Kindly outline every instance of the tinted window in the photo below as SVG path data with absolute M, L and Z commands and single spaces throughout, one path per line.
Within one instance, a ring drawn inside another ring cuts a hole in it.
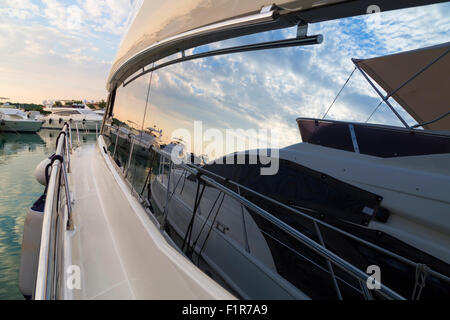
M 125 87 L 121 86 L 117 88 L 112 116 L 106 120 L 105 133 L 106 141 L 109 146 L 109 151 L 115 161 L 130 183 L 137 189 L 143 176 L 145 177 L 145 173 L 141 172 L 140 168 L 145 168 L 147 159 L 149 154 L 149 145 L 143 143 L 141 136 L 144 114 L 147 103 L 146 102 L 149 83 L 149 76 L 143 76 Z

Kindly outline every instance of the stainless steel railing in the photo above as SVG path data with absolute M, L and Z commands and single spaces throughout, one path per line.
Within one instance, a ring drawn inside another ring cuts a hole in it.
M 326 248 L 319 225 L 336 231 L 350 238 L 401 261 L 407 264 L 418 268 L 420 264 L 385 249 L 315 218 L 300 211 L 261 194 L 234 181 L 226 179 L 199 166 L 183 163 L 174 165 L 185 170 L 197 176 L 197 178 L 208 185 L 217 189 L 237 201 L 246 208 L 251 210 L 260 216 L 296 239 L 322 257 L 326 260 L 329 273 L 338 298 L 342 298 L 337 279 L 335 275 L 333 267 L 337 267 L 353 277 L 359 282 L 361 292 L 366 299 L 373 299 L 371 292 L 366 285 L 368 279 L 372 283 L 381 287 L 377 292 L 386 298 L 391 299 L 405 299 L 401 295 L 381 283 L 377 283 L 374 279 L 364 272 Z M 312 221 L 315 227 L 316 233 L 320 243 L 317 242 L 277 218 L 254 203 L 241 196 L 240 190 L 245 190 L 286 209 L 290 211 L 298 214 Z M 165 164 L 169 164 L 169 169 L 174 166 L 171 155 L 163 150 L 155 148 L 151 149 L 169 162 L 164 161 Z M 217 178 L 237 187 L 238 193 L 235 192 L 214 179 L 210 176 Z M 435 271 L 430 269 L 429 273 L 444 281 L 449 281 L 448 277 Z M 168 180 L 167 192 L 170 192 L 169 182 Z M 171 175 L 169 170 L 168 178 Z M 164 225 L 164 219 L 161 224 Z
M 43 218 L 41 239 L 37 274 L 33 299 L 38 300 L 45 300 L 58 299 L 61 295 L 59 283 L 63 280 L 62 264 L 63 258 L 63 240 L 65 230 L 72 230 L 73 228 L 70 193 L 67 174 L 70 169 L 70 155 L 72 151 L 72 140 L 70 124 L 66 123 L 59 135 L 57 141 L 56 152 L 51 158 L 51 162 L 46 169 L 48 176 L 46 190 L 46 198 Z
M 319 225 L 337 232 L 348 238 L 349 238 L 369 247 L 379 252 L 387 255 L 417 269 L 422 265 L 407 258 L 365 240 L 345 231 L 316 218 L 301 211 L 255 191 L 232 180 L 227 180 L 227 182 L 258 197 L 274 204 L 310 220 L 318 228 Z M 433 276 L 450 284 L 450 279 L 449 277 L 429 268 L 428 273 Z M 224 181 L 227 179 L 221 176 L 197 166 L 197 168 L 200 172 L 206 173 Z M 318 238 L 321 238 L 320 229 L 316 230 Z

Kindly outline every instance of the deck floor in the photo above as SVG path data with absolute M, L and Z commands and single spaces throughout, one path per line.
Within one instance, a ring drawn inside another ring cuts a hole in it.
M 72 171 L 70 175 L 75 229 L 70 241 L 71 253 L 71 264 L 80 266 L 81 273 L 81 290 L 71 290 L 73 299 L 232 299 L 233 296 L 229 294 L 169 245 L 130 191 L 117 173 L 110 170 L 110 166 L 95 144 L 76 150 L 72 157 Z M 66 291 L 68 298 L 70 293 Z

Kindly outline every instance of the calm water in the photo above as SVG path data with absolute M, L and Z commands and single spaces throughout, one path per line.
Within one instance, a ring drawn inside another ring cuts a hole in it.
M 28 210 L 44 191 L 44 187 L 37 182 L 34 177 L 34 172 L 36 165 L 54 152 L 58 130 L 42 130 L 35 134 L 0 133 L 0 300 L 7 299 L 23 299 L 18 287 L 18 283 L 23 224 Z M 80 135 L 82 143 L 95 143 L 95 134 Z

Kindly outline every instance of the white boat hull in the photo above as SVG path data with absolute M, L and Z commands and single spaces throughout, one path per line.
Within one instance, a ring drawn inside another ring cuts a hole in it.
M 8 120 L 4 119 L 6 120 L 0 120 L 0 132 L 36 132 L 41 129 L 41 127 L 43 123 L 42 121 L 22 120 Z
M 72 131 L 79 129 L 77 130 L 84 131 L 100 131 L 101 125 L 102 125 L 102 121 L 93 121 L 88 120 L 84 121 L 74 121 L 70 122 L 71 126 Z M 66 121 L 63 121 L 59 122 L 58 120 L 54 120 L 50 122 L 47 119 L 42 126 L 42 128 L 47 129 L 54 129 L 61 130 L 63 127 Z

